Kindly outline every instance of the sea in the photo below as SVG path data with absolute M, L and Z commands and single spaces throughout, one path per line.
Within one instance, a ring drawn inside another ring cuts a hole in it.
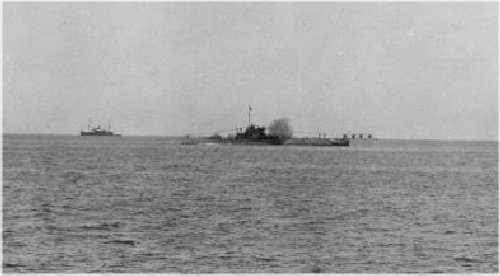
M 3 135 L 3 273 L 35 272 L 54 273 L 129 273 L 498 273 L 498 142 L 375 139 L 355 142 L 349 147 L 180 145 L 179 139 L 166 137 L 88 137 L 45 135 Z

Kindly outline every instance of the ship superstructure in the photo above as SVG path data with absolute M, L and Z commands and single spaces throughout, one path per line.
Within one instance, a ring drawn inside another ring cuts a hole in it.
M 251 123 L 247 127 L 244 132 L 240 129 L 235 136 L 230 138 L 234 144 L 242 144 L 246 145 L 259 144 L 276 145 L 283 144 L 283 141 L 279 137 L 266 134 L 266 128 L 261 126 L 255 125 Z

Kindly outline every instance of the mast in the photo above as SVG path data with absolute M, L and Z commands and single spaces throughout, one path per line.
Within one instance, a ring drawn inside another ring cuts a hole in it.
M 252 109 L 250 105 L 249 106 L 249 115 L 248 115 L 249 117 L 249 121 L 248 125 L 250 128 L 251 124 L 251 111 Z
M 88 123 L 88 130 L 90 133 L 91 123 L 91 118 L 89 118 Z

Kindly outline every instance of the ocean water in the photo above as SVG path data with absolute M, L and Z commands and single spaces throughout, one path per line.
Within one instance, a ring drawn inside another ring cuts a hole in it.
M 444 272 L 449 273 L 498 273 L 498 142 L 467 142 L 380 140 L 356 143 L 348 148 L 327 147 L 231 146 L 182 146 L 173 138 L 129 137 L 84 137 L 3 135 L 3 272 L 138 272 L 247 273 L 278 272 L 374 273 Z

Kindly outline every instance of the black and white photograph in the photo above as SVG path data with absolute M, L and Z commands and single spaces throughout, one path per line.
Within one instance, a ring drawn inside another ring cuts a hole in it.
M 2 147 L 2 273 L 129 273 L 133 274 L 166 273 L 271 273 L 380 274 L 397 273 L 498 274 L 498 231 L 499 43 L 498 2 L 377 2 L 208 2 L 102 2 L 8 2 L 2 2 Z

